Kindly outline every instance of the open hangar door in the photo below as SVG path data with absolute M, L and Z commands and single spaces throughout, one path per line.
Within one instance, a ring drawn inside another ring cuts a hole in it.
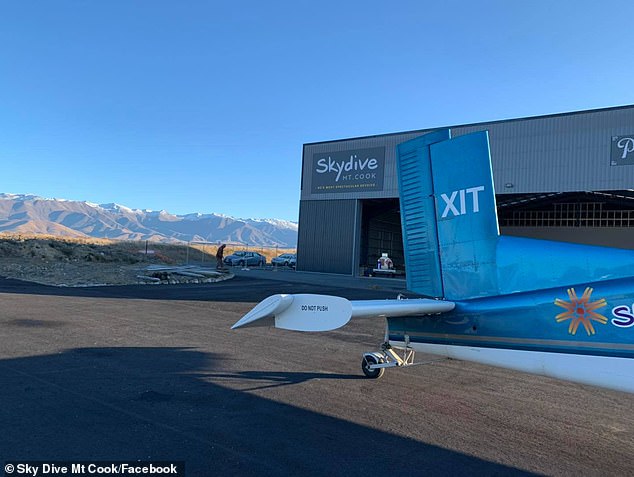
M 383 253 L 387 253 L 393 263 L 395 272 L 388 275 L 405 278 L 405 265 L 399 199 L 369 199 L 361 200 L 361 222 L 359 268 L 361 275 L 370 275 L 377 266 L 377 262 Z

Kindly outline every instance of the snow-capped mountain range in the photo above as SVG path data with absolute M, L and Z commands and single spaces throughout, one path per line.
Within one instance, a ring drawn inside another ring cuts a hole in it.
M 9 232 L 29 234 L 46 234 L 70 237 L 88 237 L 124 240 L 148 240 L 164 242 L 191 241 L 242 243 L 259 246 L 296 247 L 298 223 L 277 219 L 240 219 L 215 213 L 207 214 L 194 213 L 183 215 L 175 215 L 163 210 L 157 211 L 133 209 L 114 203 L 100 205 L 88 202 L 62 199 L 49 199 L 33 195 L 0 193 L 0 232 Z

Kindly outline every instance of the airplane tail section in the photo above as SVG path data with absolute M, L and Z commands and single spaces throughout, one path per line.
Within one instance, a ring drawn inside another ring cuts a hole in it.
M 398 170 L 401 199 L 401 214 L 408 289 L 424 295 L 451 300 L 461 300 L 530 291 L 568 284 L 585 283 L 631 277 L 634 264 L 634 253 L 630 250 L 507 236 L 500 236 L 499 232 L 487 132 L 478 132 L 450 139 L 449 130 L 440 130 L 398 145 Z
M 499 234 L 487 132 L 479 132 L 451 139 L 449 130 L 439 130 L 398 145 L 398 170 L 401 195 L 401 217 L 403 230 L 408 286 L 411 291 L 435 297 L 446 297 L 452 300 L 494 295 L 498 293 L 496 262 L 496 250 Z

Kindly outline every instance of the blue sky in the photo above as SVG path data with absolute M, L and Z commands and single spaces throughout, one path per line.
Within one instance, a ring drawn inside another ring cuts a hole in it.
M 164 209 L 174 213 L 217 212 L 235 216 L 298 220 L 302 143 L 451 125 L 623 105 L 634 103 L 634 4 L 630 1 L 393 1 L 329 1 L 311 2 L 111 0 L 4 0 L 0 4 L 0 192 L 27 193 L 101 203 L 115 202 L 135 208 Z

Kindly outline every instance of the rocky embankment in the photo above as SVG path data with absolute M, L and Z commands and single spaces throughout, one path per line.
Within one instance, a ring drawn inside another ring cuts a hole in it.
M 143 242 L 94 242 L 48 238 L 26 238 L 18 236 L 0 238 L 0 276 L 58 286 L 82 286 L 144 284 L 207 283 L 228 279 L 233 276 L 229 271 L 217 272 L 208 266 L 215 262 L 215 258 L 197 250 L 196 259 L 205 261 L 207 266 L 179 265 L 185 263 L 189 258 L 187 247 L 174 245 L 158 245 L 152 244 L 148 246 Z

